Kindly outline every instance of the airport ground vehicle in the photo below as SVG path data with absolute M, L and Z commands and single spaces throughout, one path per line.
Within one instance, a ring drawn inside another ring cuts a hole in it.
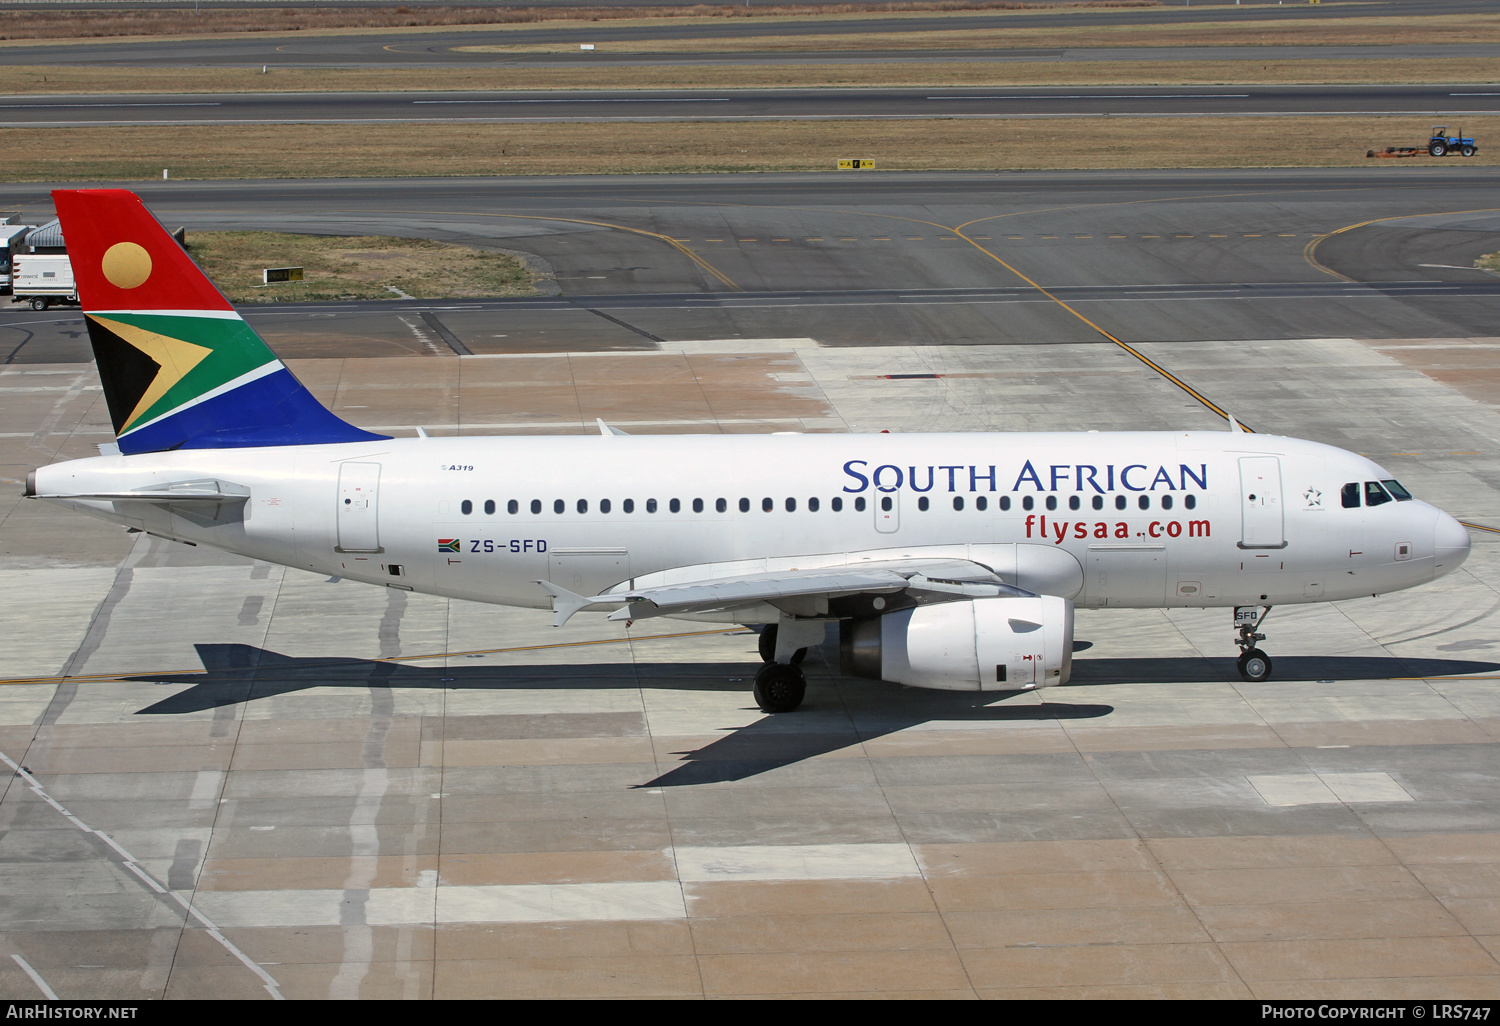
M 1446 126 L 1433 126 L 1427 149 L 1430 156 L 1440 157 L 1457 153 L 1465 157 L 1474 156 L 1477 150 L 1474 139 L 1464 137 L 1461 128 L 1457 129 L 1457 134 L 1450 136 Z
M 12 290 L 13 260 L 24 248 L 25 237 L 31 228 L 24 225 L 0 224 L 0 295 L 10 294 Z
M 65 254 L 17 254 L 12 261 L 12 302 L 30 302 L 32 309 L 42 310 L 52 305 L 78 302 L 77 290 L 69 257 Z

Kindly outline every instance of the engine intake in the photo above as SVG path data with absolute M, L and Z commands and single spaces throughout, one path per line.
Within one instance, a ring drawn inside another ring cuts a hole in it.
M 1062 684 L 1070 678 L 1074 615 L 1072 602 L 1057 596 L 985 598 L 920 606 L 888 613 L 877 618 L 841 621 L 841 668 L 845 674 L 933 689 L 954 690 L 1023 690 Z

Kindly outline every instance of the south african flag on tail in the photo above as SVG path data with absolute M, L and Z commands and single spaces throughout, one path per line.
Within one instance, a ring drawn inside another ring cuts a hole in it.
M 124 190 L 58 190 L 53 193 L 111 418 L 123 454 L 179 449 L 249 447 L 377 440 L 385 437 L 352 426 L 325 409 L 279 360 L 133 193 Z

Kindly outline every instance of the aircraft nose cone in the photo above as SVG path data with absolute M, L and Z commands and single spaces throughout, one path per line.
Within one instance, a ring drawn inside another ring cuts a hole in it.
M 1435 557 L 1434 570 L 1435 574 L 1440 575 L 1448 573 L 1460 566 L 1468 557 L 1471 547 L 1471 539 L 1468 529 L 1446 513 L 1440 512 L 1435 525 L 1434 550 Z

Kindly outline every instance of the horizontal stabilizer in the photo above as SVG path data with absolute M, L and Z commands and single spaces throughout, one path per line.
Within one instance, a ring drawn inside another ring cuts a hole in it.
M 218 505 L 243 503 L 251 497 L 250 489 L 240 484 L 209 479 L 174 483 L 148 488 L 106 492 L 79 492 L 39 494 L 36 489 L 35 471 L 28 475 L 25 497 L 82 501 L 139 502 L 181 504 L 213 504 Z

